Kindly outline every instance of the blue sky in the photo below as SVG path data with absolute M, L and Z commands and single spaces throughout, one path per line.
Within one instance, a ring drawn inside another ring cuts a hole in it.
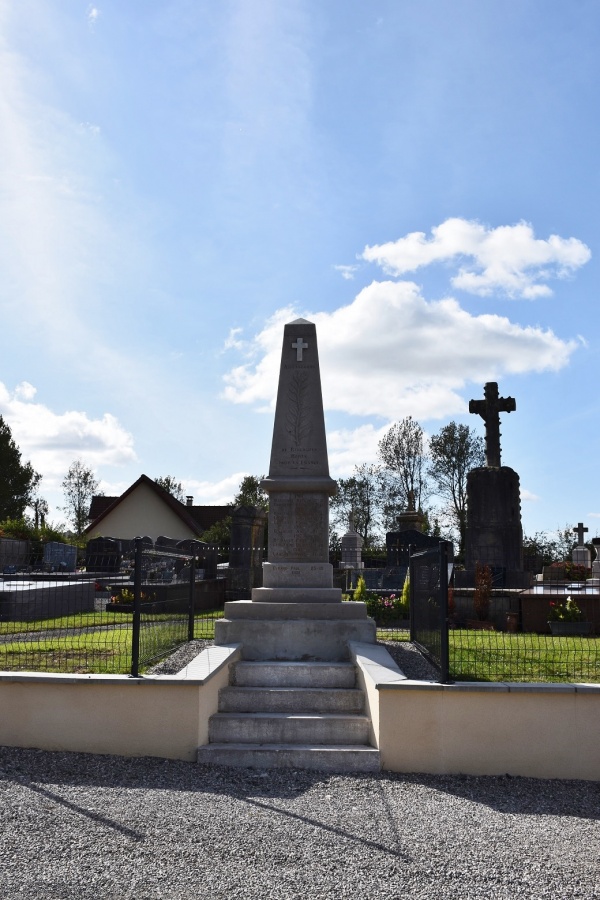
M 87 2 L 56 0 L 0 0 L 0 316 L 0 408 L 26 458 L 44 475 L 41 489 L 60 522 L 61 481 L 74 458 L 93 467 L 106 494 L 118 494 L 140 475 L 174 475 L 199 504 L 231 500 L 243 474 L 267 472 L 282 325 L 300 315 L 317 323 L 332 476 L 339 477 L 376 457 L 377 442 L 390 424 L 410 413 L 431 434 L 453 419 L 482 429 L 482 420 L 468 414 L 468 399 L 481 397 L 485 380 L 498 380 L 502 394 L 516 397 L 517 412 L 502 418 L 503 461 L 521 474 L 524 531 L 551 530 L 583 519 L 593 536 L 600 528 L 600 498 L 594 487 L 599 450 L 598 317 L 600 8 L 595 1 L 391 0 L 285 0 Z

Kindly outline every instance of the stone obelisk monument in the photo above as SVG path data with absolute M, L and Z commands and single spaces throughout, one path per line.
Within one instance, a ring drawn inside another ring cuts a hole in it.
M 269 494 L 269 539 L 268 562 L 263 563 L 263 587 L 253 588 L 251 601 L 226 602 L 224 618 L 215 623 L 215 641 L 217 645 L 240 643 L 244 659 L 331 660 L 349 659 L 349 641 L 374 643 L 376 638 L 375 622 L 367 616 L 366 605 L 360 602 L 341 603 L 341 589 L 333 587 L 333 569 L 329 562 L 329 498 L 335 491 L 335 482 L 329 475 L 316 331 L 315 325 L 300 319 L 285 325 L 269 474 L 260 484 Z
M 263 564 L 263 587 L 253 589 L 252 597 L 253 602 L 341 602 L 341 590 L 333 588 L 333 568 L 329 561 L 329 499 L 337 487 L 329 473 L 316 330 L 316 326 L 302 318 L 285 325 L 269 473 L 260 485 L 269 495 L 269 561 Z

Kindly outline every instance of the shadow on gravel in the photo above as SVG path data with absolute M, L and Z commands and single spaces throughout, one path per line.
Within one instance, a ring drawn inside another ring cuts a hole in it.
M 502 814 L 564 816 L 600 821 L 600 783 L 580 780 L 546 780 L 509 776 L 469 776 L 465 775 L 437 776 L 408 774 L 383 776 L 392 779 L 400 779 L 404 784 L 422 786 L 436 792 L 440 791 L 453 796 L 484 805 Z
M 343 786 L 344 781 L 364 783 L 387 809 L 389 791 L 422 788 L 434 794 L 440 792 L 489 807 L 501 813 L 523 815 L 552 815 L 594 820 L 600 819 L 600 784 L 596 782 L 547 780 L 506 776 L 443 776 L 389 773 L 371 774 L 337 774 L 316 771 L 277 769 L 267 771 L 206 766 L 174 760 L 151 758 L 127 758 L 75 753 L 52 752 L 0 747 L 0 780 L 20 782 L 38 793 L 52 793 L 52 799 L 69 806 L 70 802 L 55 795 L 51 786 L 65 785 L 92 787 L 196 792 L 223 795 L 246 801 L 262 808 L 271 807 L 270 800 L 292 799 L 319 786 Z M 295 815 L 279 808 L 281 814 Z M 394 816 L 389 809 L 390 822 Z

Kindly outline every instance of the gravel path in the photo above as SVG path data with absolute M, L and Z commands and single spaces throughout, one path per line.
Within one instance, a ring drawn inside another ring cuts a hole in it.
M 173 761 L 94 756 L 0 748 L 0 896 L 5 900 L 26 897 L 30 900 L 182 900 L 204 898 L 303 898 L 386 898 L 461 898 L 583 898 L 600 898 L 599 847 L 600 786 L 596 783 L 547 781 L 517 778 L 434 777 L 413 775 L 343 776 L 307 772 L 218 769 Z
M 413 645 L 408 642 L 386 641 L 378 642 L 386 648 L 402 671 L 408 678 L 420 680 L 437 680 L 437 675 L 435 670 Z M 182 646 L 167 658 L 148 670 L 146 674 L 176 674 L 197 655 L 214 642 L 206 640 L 194 640 Z

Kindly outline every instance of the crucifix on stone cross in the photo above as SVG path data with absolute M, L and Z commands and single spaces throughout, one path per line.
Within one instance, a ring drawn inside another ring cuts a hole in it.
M 589 529 L 584 526 L 582 522 L 579 522 L 577 528 L 572 529 L 574 533 L 576 533 L 578 537 L 578 546 L 584 546 L 584 535 Z
M 497 382 L 487 382 L 484 387 L 484 400 L 469 400 L 469 412 L 477 414 L 483 418 L 486 428 L 486 463 L 488 467 L 501 467 L 500 426 L 499 412 L 505 412 L 509 413 L 516 410 L 516 403 L 514 398 L 510 397 L 504 398 L 499 396 Z
M 291 344 L 292 348 L 297 351 L 297 361 L 303 361 L 303 350 L 308 349 L 308 344 L 303 341 L 304 338 L 298 337 L 296 341 Z

